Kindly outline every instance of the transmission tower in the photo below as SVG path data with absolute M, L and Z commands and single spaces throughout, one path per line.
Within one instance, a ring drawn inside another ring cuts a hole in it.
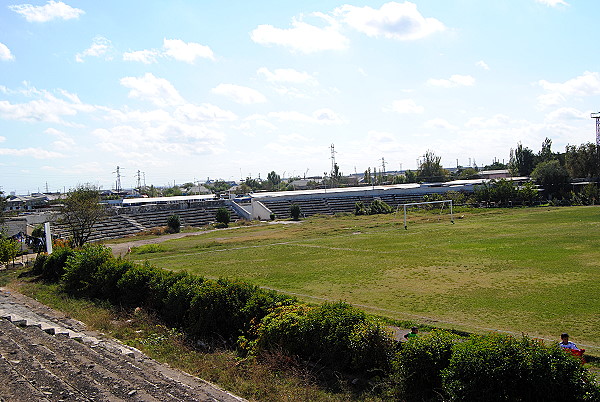
M 331 171 L 330 176 L 333 177 L 334 175 L 336 162 L 335 160 L 335 156 L 336 150 L 335 152 L 334 144 L 331 144 L 330 148 L 331 152 Z
M 382 174 L 385 174 L 386 170 L 386 165 L 384 157 L 381 158 L 382 164 Z
M 121 192 L 122 188 L 121 187 L 121 181 L 120 168 L 121 167 L 117 166 L 116 171 L 111 173 L 116 173 L 116 186 L 115 191 L 117 192 Z
M 142 186 L 141 181 L 141 173 L 139 169 L 137 172 L 137 187 L 138 191 L 141 191 Z
M 600 113 L 592 113 L 591 116 L 591 118 L 595 118 L 596 120 L 596 145 L 599 146 L 600 146 Z

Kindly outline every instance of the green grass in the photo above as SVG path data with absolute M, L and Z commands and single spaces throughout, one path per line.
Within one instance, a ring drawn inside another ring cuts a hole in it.
M 415 320 L 475 332 L 498 330 L 556 340 L 561 332 L 569 332 L 573 340 L 595 354 L 600 354 L 600 226 L 600 208 L 596 207 L 544 208 L 464 211 L 452 226 L 446 216 L 415 212 L 410 217 L 407 231 L 403 229 L 402 215 L 347 217 L 317 217 L 305 220 L 299 224 L 246 227 L 231 231 L 217 231 L 162 243 L 159 251 L 144 255 L 132 254 L 131 259 L 146 260 L 160 267 L 175 270 L 186 270 L 203 276 L 239 278 L 254 284 L 298 295 L 307 300 L 342 300 L 361 306 L 368 311 L 397 319 Z

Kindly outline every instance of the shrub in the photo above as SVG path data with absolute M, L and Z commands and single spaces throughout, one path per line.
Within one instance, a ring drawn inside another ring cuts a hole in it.
M 65 291 L 78 296 L 95 297 L 99 291 L 97 272 L 101 265 L 108 263 L 113 262 L 114 258 L 109 248 L 101 245 L 86 245 L 84 248 L 70 255 L 65 264 L 65 271 L 62 277 Z
M 383 214 L 387 214 L 393 212 L 393 207 L 392 207 L 383 201 L 379 199 L 374 199 L 369 206 L 365 206 L 363 202 L 360 201 L 355 203 L 355 210 L 354 215 L 366 215 Z
M 327 303 L 317 307 L 311 307 L 304 305 L 292 305 L 279 308 L 264 318 L 258 328 L 258 338 L 254 344 L 255 352 L 280 350 L 291 356 L 296 356 L 306 360 L 315 360 L 322 364 L 336 369 L 361 370 L 366 371 L 380 369 L 387 370 L 393 342 L 378 325 L 368 320 L 365 313 L 345 303 Z
M 225 207 L 219 207 L 216 212 L 216 216 L 215 218 L 217 222 L 226 227 L 229 224 L 230 220 L 230 214 L 229 210 Z
M 160 273 L 161 269 L 151 266 L 148 262 L 143 265 L 134 265 L 131 269 L 127 270 L 117 282 L 117 287 L 120 293 L 120 299 L 124 304 L 137 306 L 148 305 L 152 294 L 150 285 L 154 277 Z
M 250 323 L 260 321 L 278 303 L 288 299 L 286 296 L 270 297 L 274 293 L 261 290 L 257 287 L 243 282 L 236 282 L 225 279 L 220 279 L 216 281 L 204 281 L 195 293 L 190 305 L 189 331 L 193 336 L 202 337 L 219 338 L 231 344 L 235 344 L 238 337 L 246 334 L 250 328 Z
M 300 206 L 296 204 L 292 204 L 290 207 L 290 216 L 293 220 L 297 220 L 296 221 L 300 219 L 301 211 Z
M 490 401 L 531 401 L 535 400 L 554 401 L 573 401 L 596 400 L 600 397 L 600 391 L 587 371 L 577 359 L 555 346 L 548 347 L 537 341 L 524 336 L 520 339 L 494 334 L 485 336 L 475 336 L 465 342 L 455 344 L 448 367 L 442 373 L 444 386 L 451 400 Z
M 446 331 L 433 331 L 433 332 L 413 338 L 408 342 L 403 343 L 401 348 L 392 363 L 394 370 L 393 381 L 397 383 L 397 388 L 395 392 L 401 399 L 410 400 L 432 400 L 442 392 L 442 372 L 449 364 L 452 352 L 452 347 L 456 336 Z
M 170 215 L 167 219 L 167 226 L 170 233 L 179 233 L 181 229 L 181 221 L 179 215 L 173 214 L 175 215 Z

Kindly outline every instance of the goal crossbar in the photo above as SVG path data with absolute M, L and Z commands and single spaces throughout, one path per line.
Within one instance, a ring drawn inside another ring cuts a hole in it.
M 440 201 L 435 201 L 419 202 L 403 204 L 398 205 L 397 210 L 398 210 L 401 205 L 403 206 L 404 214 L 404 227 L 406 231 L 407 229 L 407 207 L 419 205 L 434 204 L 442 204 L 449 203 L 450 207 L 450 215 L 451 223 L 454 224 L 453 215 L 453 204 L 452 200 L 442 200 Z

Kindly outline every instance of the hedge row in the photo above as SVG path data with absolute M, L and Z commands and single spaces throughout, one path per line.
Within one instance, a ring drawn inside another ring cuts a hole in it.
M 113 303 L 133 307 L 141 306 L 153 310 L 168 324 L 181 328 L 191 337 L 219 339 L 238 346 L 244 353 L 260 354 L 265 351 L 276 351 L 331 369 L 379 379 L 377 388 L 388 397 L 403 400 L 572 401 L 600 401 L 600 389 L 586 369 L 577 360 L 554 345 L 548 346 L 526 337 L 519 339 L 500 335 L 474 336 L 466 340 L 446 332 L 435 331 L 410 340 L 399 348 L 381 325 L 367 317 L 365 313 L 345 303 L 326 303 L 319 306 L 300 304 L 296 299 L 241 282 L 223 279 L 210 280 L 186 273 L 178 273 L 114 258 L 108 248 L 96 244 L 76 251 L 66 248 L 57 248 L 51 256 L 39 255 L 33 270 L 42 277 L 52 281 L 60 280 L 66 292 L 76 296 L 109 300 Z

